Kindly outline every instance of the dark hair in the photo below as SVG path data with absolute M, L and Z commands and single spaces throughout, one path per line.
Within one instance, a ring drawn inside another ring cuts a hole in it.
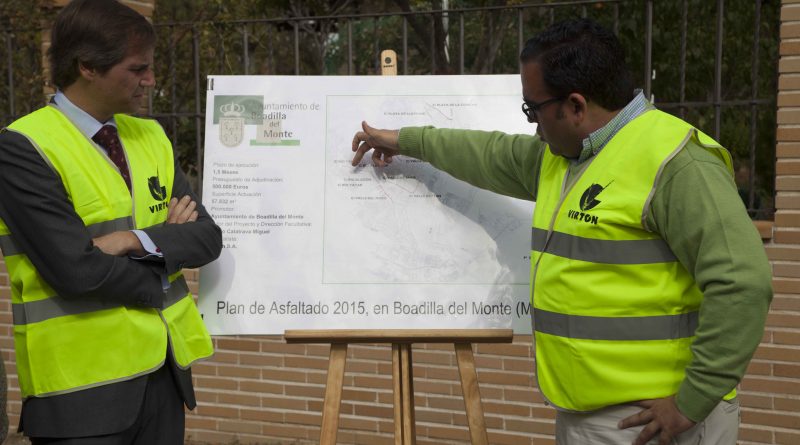
M 611 31 L 588 19 L 574 19 L 555 24 L 536 36 L 528 40 L 520 55 L 520 62 L 525 63 L 534 62 L 538 63 L 543 74 L 544 83 L 549 93 L 556 97 L 565 97 L 574 92 L 581 94 L 608 110 L 617 110 L 623 108 L 632 98 L 634 87 L 626 65 L 624 51 L 618 39 Z
M 59 88 L 64 88 L 75 82 L 79 75 L 79 64 L 104 73 L 123 59 L 131 46 L 153 47 L 155 43 L 155 33 L 153 27 L 141 14 L 115 0 L 74 0 L 59 13 L 53 25 L 51 35 L 51 45 L 48 51 L 52 83 Z

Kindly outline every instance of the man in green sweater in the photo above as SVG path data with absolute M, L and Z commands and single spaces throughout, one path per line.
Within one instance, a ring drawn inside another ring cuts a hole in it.
M 521 54 L 522 110 L 529 122 L 537 124 L 535 136 L 426 127 L 379 131 L 365 123 L 353 139 L 354 166 L 371 150 L 373 164 L 384 167 L 398 154 L 422 159 L 466 182 L 505 195 L 536 201 L 532 227 L 531 290 L 538 385 L 549 404 L 556 408 L 556 444 L 736 444 L 740 411 L 735 391 L 761 338 L 772 293 L 770 268 L 759 236 L 736 192 L 729 153 L 715 141 L 685 122 L 655 109 L 639 91 L 634 91 L 624 60 L 624 51 L 612 32 L 587 19 L 558 23 L 527 42 Z

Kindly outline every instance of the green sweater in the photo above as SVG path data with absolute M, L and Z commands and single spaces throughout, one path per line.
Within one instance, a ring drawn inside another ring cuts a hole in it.
M 648 228 L 663 237 L 679 260 L 693 276 L 704 296 L 692 350 L 693 357 L 676 397 L 678 409 L 694 422 L 702 421 L 724 396 L 739 383 L 762 337 L 768 307 L 772 297 L 771 270 L 759 235 L 747 214 L 731 175 L 721 160 L 691 142 L 667 164 L 657 185 L 650 212 L 646 219 Z M 536 201 L 540 165 L 546 145 L 536 136 L 465 130 L 439 129 L 431 127 L 410 127 L 400 130 L 399 141 L 401 154 L 424 160 L 455 177 L 474 185 L 501 194 Z M 571 162 L 569 176 L 574 179 L 578 171 L 588 164 Z

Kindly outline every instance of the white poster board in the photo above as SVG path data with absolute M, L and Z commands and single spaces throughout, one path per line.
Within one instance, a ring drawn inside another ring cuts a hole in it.
M 528 133 L 536 130 L 519 111 L 521 100 L 520 79 L 517 75 L 484 76 L 314 77 L 290 76 L 210 76 L 206 118 L 203 203 L 223 230 L 224 248 L 219 259 L 201 270 L 199 307 L 211 334 L 281 334 L 286 329 L 465 328 L 513 328 L 516 333 L 531 333 L 528 290 L 531 222 L 533 203 L 504 197 L 473 187 L 413 158 L 399 157 L 388 168 L 374 168 L 367 157 L 361 167 L 351 167 L 351 142 L 363 119 L 378 129 L 430 125 L 441 127 Z

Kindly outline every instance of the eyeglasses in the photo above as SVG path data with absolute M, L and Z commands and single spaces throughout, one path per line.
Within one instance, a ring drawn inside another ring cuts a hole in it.
M 530 101 L 524 100 L 522 104 L 522 112 L 526 115 L 527 119 L 530 123 L 538 122 L 538 115 L 543 107 L 551 103 L 559 102 L 564 100 L 566 98 L 560 97 L 556 97 L 544 101 L 539 103 L 534 102 Z

